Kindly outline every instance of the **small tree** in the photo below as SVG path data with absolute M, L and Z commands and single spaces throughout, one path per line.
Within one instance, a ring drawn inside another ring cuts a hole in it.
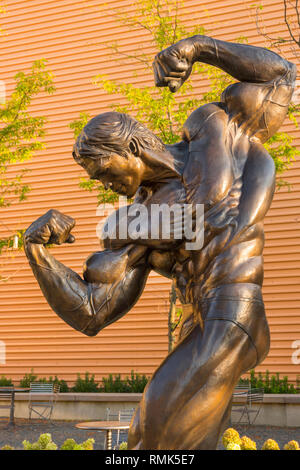
M 263 4 L 253 5 L 255 8 L 255 17 L 257 30 L 267 41 L 271 49 L 276 48 L 279 53 L 283 54 L 282 47 L 284 45 L 289 45 L 291 50 L 296 58 L 299 60 L 300 56 L 300 37 L 299 33 L 300 25 L 300 6 L 298 0 L 283 0 L 283 20 L 288 32 L 288 38 L 281 37 L 272 35 L 268 33 L 262 19 Z
M 45 118 L 41 116 L 32 116 L 28 110 L 34 96 L 42 92 L 52 94 L 55 89 L 53 85 L 53 75 L 46 67 L 46 61 L 42 59 L 34 62 L 30 71 L 26 73 L 22 71 L 16 74 L 15 79 L 15 88 L 9 99 L 5 103 L 0 105 L 0 207 L 6 207 L 16 202 L 22 202 L 27 196 L 30 189 L 28 185 L 24 183 L 23 178 L 27 171 L 25 168 L 21 170 L 12 178 L 8 177 L 7 172 L 14 164 L 22 163 L 33 157 L 36 152 L 44 148 L 44 144 L 41 140 L 45 133 Z M 19 230 L 8 237 L 0 240 L 0 255 L 4 248 L 11 248 L 14 243 L 14 235 L 18 236 L 18 247 L 22 246 L 22 234 L 23 230 Z
M 166 87 L 160 88 L 153 86 L 138 87 L 128 83 L 114 81 L 103 75 L 96 76 L 93 81 L 96 86 L 102 88 L 110 95 L 120 95 L 126 99 L 126 104 L 121 105 L 116 102 L 111 105 L 114 110 L 121 112 L 133 114 L 136 119 L 144 123 L 167 144 L 177 143 L 181 138 L 181 129 L 189 114 L 198 107 L 209 102 L 218 101 L 223 90 L 235 80 L 223 71 L 210 65 L 195 63 L 193 76 L 187 81 L 183 85 L 175 95 Z M 160 51 L 182 39 L 197 34 L 205 34 L 205 29 L 200 25 L 188 30 L 179 17 L 179 8 L 182 4 L 181 0 L 137 0 L 135 4 L 134 13 L 130 14 L 119 11 L 109 13 L 114 15 L 118 21 L 132 29 L 143 30 L 146 39 L 148 38 L 155 51 L 148 54 L 141 49 L 132 54 L 124 53 L 117 43 L 109 46 L 110 51 L 114 53 L 114 59 L 125 59 L 135 65 L 142 65 L 142 74 L 150 74 L 153 82 L 152 64 L 154 55 Z M 266 146 L 274 160 L 277 172 L 281 173 L 288 167 L 298 151 L 292 144 L 292 137 L 285 133 L 278 133 L 267 142 Z M 82 179 L 80 185 L 87 190 L 98 190 L 98 203 L 115 200 L 112 192 L 106 193 L 99 182 Z M 208 91 L 201 97 L 194 97 L 193 92 L 193 79 L 208 78 L 210 85 Z M 172 292 L 169 319 L 169 344 L 174 344 L 175 327 L 178 323 L 175 318 L 176 310 L 172 304 L 175 298 L 173 288 Z M 89 116 L 85 113 L 81 113 L 79 119 L 70 124 L 77 136 L 86 123 Z M 248 40 L 243 36 L 235 40 L 242 43 Z M 294 120 L 294 109 L 290 108 L 290 118 Z
M 269 48 L 282 55 L 285 56 L 285 47 L 289 47 L 290 52 L 298 62 L 300 58 L 300 37 L 299 33 L 300 23 L 300 6 L 298 0 L 294 1 L 288 0 L 283 0 L 283 15 L 282 20 L 286 27 L 288 34 L 287 38 L 280 37 L 273 33 L 269 33 L 263 22 L 263 4 L 253 5 L 255 12 L 255 18 L 257 30 L 260 35 L 266 39 Z M 293 138 L 286 133 L 281 132 L 274 135 L 265 145 L 267 149 L 273 157 L 276 165 L 277 173 L 281 173 L 287 169 L 292 161 L 299 153 L 292 144 Z M 289 119 L 294 122 L 295 126 L 298 127 L 297 117 L 300 115 L 300 102 L 298 89 L 296 91 L 289 106 L 288 113 Z M 277 181 L 280 187 L 282 180 Z

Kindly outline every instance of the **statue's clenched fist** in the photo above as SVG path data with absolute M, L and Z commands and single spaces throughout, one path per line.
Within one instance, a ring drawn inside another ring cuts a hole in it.
M 63 214 L 57 210 L 51 209 L 46 213 L 31 224 L 26 231 L 24 235 L 24 243 L 49 244 L 56 244 L 60 245 L 64 243 L 72 243 L 75 241 L 75 237 L 70 233 L 75 225 L 75 219 Z
M 155 57 L 153 64 L 153 68 L 155 81 L 155 85 L 159 87 L 168 86 L 171 92 L 176 92 L 186 80 L 187 80 L 191 73 L 194 60 L 195 50 L 194 44 L 191 37 L 187 39 L 184 39 L 158 53 Z

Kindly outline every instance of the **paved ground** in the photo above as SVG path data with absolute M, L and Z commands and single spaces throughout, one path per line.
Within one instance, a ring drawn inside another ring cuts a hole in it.
M 16 419 L 16 427 L 6 427 L 7 421 L 0 419 L 0 448 L 7 444 L 11 445 L 16 449 L 23 449 L 22 443 L 25 439 L 31 442 L 35 442 L 41 433 L 51 433 L 53 441 L 60 447 L 67 438 L 73 438 L 78 444 L 91 437 L 95 439 L 94 449 L 103 449 L 104 443 L 104 432 L 85 431 L 75 428 L 76 421 L 57 421 L 51 424 L 37 420 L 30 421 L 23 419 Z M 247 428 L 244 426 L 235 426 L 241 436 L 246 435 L 256 442 L 258 450 L 269 437 L 277 441 L 282 450 L 284 444 L 291 440 L 296 440 L 300 443 L 300 427 L 296 428 L 283 428 L 267 426 L 252 426 Z M 219 444 L 218 449 L 223 449 L 222 444 Z M 126 435 L 121 440 L 126 440 Z

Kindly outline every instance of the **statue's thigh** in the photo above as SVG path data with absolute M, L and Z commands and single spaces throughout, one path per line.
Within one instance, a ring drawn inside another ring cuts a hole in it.
M 247 335 L 237 326 L 231 322 L 222 320 L 217 320 L 206 323 L 202 334 L 199 325 L 168 355 L 156 372 L 145 390 L 141 404 L 140 417 L 140 428 L 144 449 L 192 449 L 201 448 L 201 442 L 208 439 L 209 445 L 218 434 L 231 399 L 233 389 L 245 364 L 255 353 Z

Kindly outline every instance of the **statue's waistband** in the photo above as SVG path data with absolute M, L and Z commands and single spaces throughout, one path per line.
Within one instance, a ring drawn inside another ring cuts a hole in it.
M 192 303 L 182 304 L 182 313 L 181 324 L 182 324 L 189 319 L 194 325 L 200 323 L 203 327 L 203 321 L 216 318 L 236 321 L 239 318 L 245 318 L 248 308 L 244 308 L 246 304 L 256 304 L 263 313 L 264 311 L 264 306 L 262 297 L 261 288 L 259 285 L 247 283 L 240 283 L 238 284 L 227 284 L 211 289 L 208 294 L 201 299 L 199 303 L 200 311 L 202 312 L 197 312 L 198 309 Z M 228 312 L 228 301 L 231 305 Z M 210 308 L 212 303 L 214 304 L 214 308 Z
M 210 301 L 213 299 L 222 299 L 246 301 L 254 301 L 263 302 L 261 288 L 259 285 L 251 283 L 234 283 L 230 284 L 225 284 L 209 290 L 203 297 L 202 302 Z

